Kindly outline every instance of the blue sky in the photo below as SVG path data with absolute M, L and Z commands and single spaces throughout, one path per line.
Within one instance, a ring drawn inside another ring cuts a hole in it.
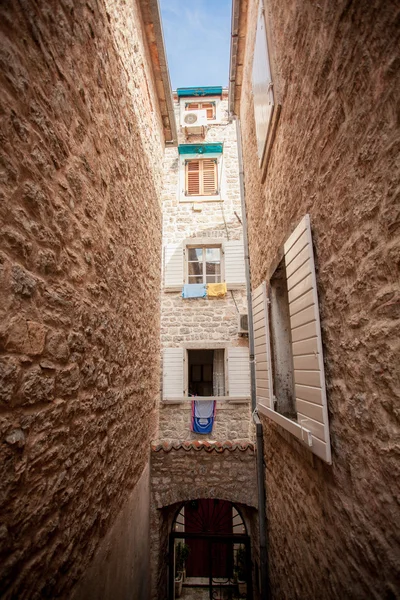
M 230 44 L 231 12 L 232 0 L 160 0 L 164 34 L 171 80 L 172 88 L 197 86 L 228 85 Z

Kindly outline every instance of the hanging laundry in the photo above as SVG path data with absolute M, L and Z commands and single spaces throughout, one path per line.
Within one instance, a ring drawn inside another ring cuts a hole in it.
M 210 283 L 208 284 L 207 285 L 207 293 L 208 297 L 223 297 L 226 295 L 227 291 L 227 284 L 225 283 Z
M 216 408 L 216 401 L 204 401 L 194 400 L 192 403 L 192 431 L 196 433 L 204 434 L 208 434 L 212 432 L 213 424 L 215 416 Z
M 185 284 L 183 287 L 182 298 L 205 298 L 207 294 L 206 284 Z

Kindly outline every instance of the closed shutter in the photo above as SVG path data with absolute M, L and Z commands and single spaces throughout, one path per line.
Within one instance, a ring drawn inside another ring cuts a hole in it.
M 249 351 L 247 347 L 235 347 L 233 348 L 228 348 L 228 383 L 229 395 L 230 397 L 245 398 L 250 398 L 250 380 L 249 357 Z
M 266 284 L 265 282 L 252 292 L 253 326 L 256 378 L 256 395 L 258 408 L 268 408 L 273 409 L 273 397 L 272 374 L 270 350 L 270 340 L 268 310 L 268 302 L 266 290 Z
M 257 145 L 257 150 L 260 164 L 262 159 L 274 108 L 274 95 L 273 91 L 268 49 L 263 2 L 260 0 L 253 62 L 252 82 Z
M 324 368 L 314 257 L 309 215 L 306 215 L 284 245 L 286 274 L 287 278 L 293 356 L 297 417 L 298 423 L 312 434 L 312 451 L 327 462 L 331 463 L 331 454 Z
M 163 400 L 181 399 L 185 395 L 184 374 L 184 348 L 165 348 L 163 354 Z
M 192 103 L 186 104 L 185 109 L 187 111 L 192 111 L 198 110 L 205 109 L 207 114 L 207 120 L 211 120 L 215 119 L 215 103 L 214 103 L 208 102 L 210 103 Z
M 213 159 L 195 159 L 186 161 L 186 194 L 190 196 L 210 196 L 219 194 L 218 193 L 217 159 L 211 158 Z
M 164 249 L 164 284 L 166 288 L 172 287 L 177 288 L 182 287 L 184 282 L 184 272 L 183 249 L 181 244 L 167 244 Z
M 243 240 L 233 240 L 225 242 L 224 247 L 225 277 L 225 281 L 231 288 L 236 285 L 240 287 L 246 284 L 244 251 Z

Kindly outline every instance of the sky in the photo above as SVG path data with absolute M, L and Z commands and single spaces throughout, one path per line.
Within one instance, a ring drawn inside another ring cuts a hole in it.
M 159 0 L 161 9 L 164 34 L 172 88 L 182 87 L 228 85 L 229 69 L 231 17 L 231 10 L 232 0 Z

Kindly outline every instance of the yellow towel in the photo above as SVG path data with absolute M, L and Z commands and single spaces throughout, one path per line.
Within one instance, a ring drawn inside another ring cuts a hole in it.
M 226 295 L 227 291 L 227 284 L 225 283 L 214 283 L 210 284 L 211 283 L 207 284 L 207 293 L 208 297 L 223 297 Z

